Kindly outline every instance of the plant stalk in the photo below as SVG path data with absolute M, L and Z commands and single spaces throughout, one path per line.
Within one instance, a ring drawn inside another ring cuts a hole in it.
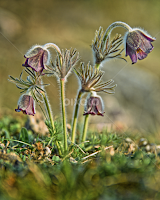
M 85 116 L 83 130 L 82 138 L 82 142 L 85 142 L 87 134 L 88 124 L 89 118 L 89 114 L 85 115 Z
M 77 122 L 79 110 L 80 102 L 81 98 L 83 93 L 81 89 L 78 93 L 76 101 L 74 113 L 72 127 L 72 132 L 71 139 L 72 143 L 75 143 L 76 132 Z
M 98 70 L 99 70 L 100 64 L 95 64 L 95 68 Z
M 65 90 L 64 92 L 65 88 L 65 79 L 61 79 L 60 81 L 61 85 L 61 100 L 62 112 L 63 124 L 64 138 L 64 150 L 66 153 L 68 149 L 67 138 L 67 133 L 66 118 L 65 103 Z
M 55 126 L 54 127 L 54 122 L 52 114 L 51 107 L 49 103 L 49 101 L 46 94 L 43 92 L 40 93 L 43 95 L 43 99 L 44 101 L 47 114 L 48 117 L 52 127 L 53 132 L 54 132 Z M 56 141 L 56 145 L 60 156 L 62 153 L 58 142 L 56 139 L 55 143 Z
M 122 27 L 126 29 L 128 31 L 132 31 L 132 28 L 127 24 L 124 22 L 118 21 L 113 23 L 106 29 L 106 30 L 103 37 L 104 47 L 105 45 L 105 43 L 111 32 L 114 28 L 118 27 Z
M 52 43 L 46 43 L 44 46 L 45 49 L 50 48 L 50 47 L 53 48 L 61 55 L 61 50 L 60 49 L 56 44 Z
M 53 118 L 51 110 L 51 105 L 50 107 L 49 101 L 45 93 L 43 91 L 42 93 L 45 105 L 45 106 L 47 113 L 47 117 L 48 115 L 53 131 L 55 128 Z

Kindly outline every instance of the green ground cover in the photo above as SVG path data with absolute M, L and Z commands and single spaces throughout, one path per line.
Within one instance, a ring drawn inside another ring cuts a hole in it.
M 158 144 L 150 144 L 145 137 L 142 139 L 140 134 L 137 136 L 130 134 L 119 134 L 105 130 L 99 134 L 97 131 L 88 133 L 88 143 L 77 145 L 70 144 L 68 153 L 65 157 L 59 156 L 58 152 L 54 143 L 55 137 L 59 142 L 59 144 L 63 143 L 61 135 L 61 123 L 56 123 L 57 133 L 51 137 L 50 134 L 43 136 L 38 135 L 23 127 L 23 120 L 18 120 L 12 117 L 2 117 L 0 121 L 0 200 L 21 200 L 26 200 L 33 199 L 40 200 L 61 199 L 65 200 L 80 199 L 86 200 L 121 199 L 160 199 L 160 194 L 159 190 L 160 186 L 160 173 L 159 169 L 160 165 L 160 157 Z

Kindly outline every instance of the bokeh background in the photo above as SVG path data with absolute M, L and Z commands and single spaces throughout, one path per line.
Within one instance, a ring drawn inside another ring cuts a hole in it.
M 123 21 L 127 23 L 132 27 L 141 27 L 154 37 L 156 37 L 156 41 L 153 43 L 154 49 L 147 58 L 132 65 L 131 60 L 127 57 L 127 62 L 116 59 L 109 60 L 102 64 L 105 72 L 105 79 L 113 78 L 118 85 L 115 95 L 108 95 L 102 94 L 106 112 L 105 117 L 94 117 L 90 118 L 90 125 L 96 124 L 97 128 L 110 127 L 114 126 L 120 129 L 127 126 L 127 130 L 134 129 L 144 131 L 151 134 L 154 132 L 158 135 L 159 131 L 160 113 L 160 86 L 159 82 L 160 74 L 160 68 L 159 64 L 160 56 L 160 1 L 156 0 L 136 0 L 132 1 L 126 0 L 116 0 L 112 1 L 106 0 L 37 0 L 0 0 L 0 109 L 2 113 L 5 110 L 15 110 L 20 93 L 15 85 L 8 82 L 8 74 L 18 78 L 22 70 L 22 65 L 25 61 L 23 56 L 30 47 L 35 44 L 44 44 L 50 42 L 56 43 L 61 49 L 70 48 L 76 48 L 80 54 L 81 58 L 86 64 L 90 61 L 93 63 L 92 51 L 90 47 L 91 43 L 94 38 L 95 32 L 101 26 L 105 29 L 115 21 Z M 45 84 L 49 81 L 50 85 L 47 89 L 49 98 L 53 108 L 53 112 L 55 116 L 60 116 L 59 89 L 55 76 L 44 80 Z M 76 78 L 73 73 L 69 78 L 66 87 L 66 98 L 71 99 L 75 98 L 79 86 Z M 71 121 L 73 109 L 73 103 L 67 106 L 68 117 L 68 121 Z M 118 28 L 113 31 L 113 36 L 117 33 L 125 34 L 125 30 Z M 80 121 L 82 121 L 83 106 L 81 106 Z M 17 113 L 17 115 L 22 115 L 22 113 Z

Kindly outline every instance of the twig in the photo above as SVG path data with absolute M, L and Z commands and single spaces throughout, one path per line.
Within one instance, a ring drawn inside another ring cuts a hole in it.
M 84 152 L 80 146 L 72 142 L 70 142 L 74 144 L 73 145 L 77 146 L 81 151 L 83 154 L 86 154 L 86 152 Z M 83 143 L 85 143 L 84 141 Z
M 65 156 L 62 160 L 62 162 L 73 153 L 74 150 L 73 149 L 70 153 Z
M 87 156 L 82 158 L 82 160 L 84 160 L 99 153 L 103 150 L 99 150 L 99 151 L 93 153 Z M 114 146 L 112 145 L 108 147 L 103 148 L 105 149 L 104 150 L 108 149 Z

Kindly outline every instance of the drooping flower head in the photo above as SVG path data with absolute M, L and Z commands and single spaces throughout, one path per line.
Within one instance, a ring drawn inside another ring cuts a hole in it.
M 83 65 L 85 64 L 83 63 L 82 62 L 79 70 L 75 69 L 75 72 L 77 76 L 80 81 L 81 87 L 82 92 L 93 92 L 91 91 L 98 92 L 103 92 L 111 94 L 115 93 L 114 92 L 115 88 L 117 85 L 110 85 L 114 82 L 111 78 L 110 80 L 106 82 L 102 82 L 102 78 L 104 73 L 103 71 L 99 70 L 94 67 L 91 66 L 89 62 L 87 66 Z
M 34 117 L 35 111 L 35 105 L 33 97 L 29 95 L 25 94 L 24 94 L 19 98 L 18 103 L 18 108 L 14 110 L 17 112 L 23 111 L 22 112 L 24 113 L 22 114 L 33 115 Z
M 104 108 L 102 98 L 94 92 L 93 94 L 92 92 L 91 96 L 90 94 L 86 101 L 85 110 L 83 115 L 89 115 L 87 114 L 96 115 L 105 116 L 103 115 L 104 113 Z
M 98 31 L 97 30 L 95 34 L 95 38 L 93 41 L 91 46 L 93 50 L 95 61 L 96 66 L 97 64 L 97 68 L 99 68 L 99 64 L 104 60 L 108 58 L 112 58 L 117 57 L 125 60 L 125 59 L 121 57 L 121 52 L 122 54 L 123 49 L 119 48 L 122 43 L 123 38 L 118 34 L 117 35 L 111 42 L 109 42 L 110 38 L 110 35 L 113 29 L 117 27 L 121 27 L 126 28 L 127 32 L 124 38 L 124 45 L 126 53 L 126 57 L 127 56 L 129 55 L 132 61 L 132 63 L 136 63 L 138 58 L 140 60 L 144 59 L 151 51 L 152 51 L 153 47 L 151 43 L 156 39 L 152 37 L 144 31 L 140 29 L 136 28 L 132 28 L 127 24 L 124 22 L 118 21 L 113 23 L 106 29 L 105 34 L 101 26 Z
M 135 28 L 126 33 L 124 40 L 125 49 L 126 53 L 126 57 L 127 56 L 129 55 L 132 61 L 132 65 L 133 64 L 137 62 L 137 59 L 141 60 L 147 57 L 148 53 L 150 53 L 153 49 L 154 48 L 151 42 L 155 41 L 155 38 L 152 37 L 145 32 L 140 29 Z
M 49 52 L 48 48 L 54 48 L 59 55 L 61 55 L 61 52 L 59 48 L 56 44 L 52 43 L 47 43 L 44 45 L 35 45 L 30 49 L 28 51 L 25 55 L 24 57 L 26 58 L 25 64 L 21 65 L 25 67 L 30 67 L 37 72 L 41 72 L 40 73 L 44 70 L 42 69 L 47 69 L 47 67 L 50 63 L 51 58 L 50 51 Z
M 48 65 L 50 61 L 50 52 L 45 48 L 43 47 L 45 46 L 36 45 L 34 46 L 26 53 L 24 57 L 26 58 L 25 64 L 22 65 L 25 67 L 30 67 L 37 72 L 42 72 L 46 65 Z

